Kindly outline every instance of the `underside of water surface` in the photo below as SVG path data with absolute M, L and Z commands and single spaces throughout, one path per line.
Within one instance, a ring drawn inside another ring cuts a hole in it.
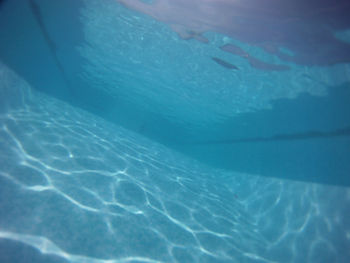
M 350 257 L 350 80 L 350 4 L 346 1 L 302 1 L 162 0 L 66 0 L 56 1 L 34 0 L 1 0 L 0 5 L 0 150 L 0 262 L 74 262 L 100 263 L 123 262 L 333 262 L 346 263 Z

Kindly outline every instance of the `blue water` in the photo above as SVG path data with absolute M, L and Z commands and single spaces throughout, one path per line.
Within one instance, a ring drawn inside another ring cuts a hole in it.
M 202 39 L 183 39 L 165 23 L 112 0 L 51 1 L 37 0 L 0 0 L 0 73 L 0 262 L 293 262 L 348 262 L 350 257 L 350 63 L 345 62 L 322 65 L 286 61 L 265 51 L 257 46 L 218 32 L 204 32 L 209 43 L 203 43 Z M 244 57 L 223 52 L 219 47 L 228 43 L 237 45 L 252 57 L 274 65 L 287 65 L 290 70 L 278 71 L 263 70 Z M 214 56 L 233 64 L 239 70 L 231 70 L 212 61 Z M 350 41 L 347 27 L 333 33 L 343 42 Z M 289 56 L 296 55 L 286 46 L 280 50 Z M 144 1 L 148 6 L 157 1 Z

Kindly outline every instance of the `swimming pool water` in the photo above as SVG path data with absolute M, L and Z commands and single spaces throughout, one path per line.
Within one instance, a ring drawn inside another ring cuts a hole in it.
M 194 33 L 177 26 L 171 27 L 156 12 L 138 9 L 138 5 L 158 6 L 151 1 L 76 1 L 47 2 L 36 0 L 25 2 L 16 0 L 0 2 L 0 22 L 8 22 L 0 31 L 0 254 L 0 262 L 341 262 L 347 262 L 350 255 L 350 178 L 350 144 L 349 133 L 350 121 L 349 62 L 334 63 L 320 57 L 306 56 L 304 48 L 292 44 L 271 55 L 274 42 L 264 49 L 221 32 Z M 215 62 L 212 57 L 226 60 L 240 69 L 229 69 Z M 236 54 L 225 53 L 220 47 L 228 44 Z M 70 12 L 67 16 L 57 15 L 63 10 Z M 235 31 L 239 37 L 246 36 L 240 31 Z M 278 65 L 289 66 L 288 70 L 281 69 Z

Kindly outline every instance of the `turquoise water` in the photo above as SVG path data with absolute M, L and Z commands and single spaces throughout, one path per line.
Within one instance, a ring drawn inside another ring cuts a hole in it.
M 350 9 L 346 2 L 327 11 L 327 1 L 322 1 L 313 7 L 312 11 L 290 7 L 286 13 L 282 7 L 258 8 L 249 5 L 240 11 L 240 18 L 233 12 L 228 29 L 222 20 L 210 18 L 218 9 L 227 18 L 220 3 L 226 2 L 225 9 L 230 10 L 230 1 L 192 1 L 203 8 L 196 13 L 186 6 L 190 1 L 146 1 L 84 0 L 80 1 L 0 0 L 0 109 L 0 262 L 347 262 L 350 255 L 350 149 L 350 52 L 348 48 L 350 24 L 341 11 Z M 261 20 L 270 27 L 261 34 Z M 296 18 L 289 20 L 276 13 Z

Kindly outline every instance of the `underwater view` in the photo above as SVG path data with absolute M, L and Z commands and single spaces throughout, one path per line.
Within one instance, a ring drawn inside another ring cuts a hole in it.
M 211 262 L 266 263 L 349 263 L 350 257 L 350 2 L 346 0 L 293 0 L 41 0 L 0 0 L 0 263 L 124 263 Z

